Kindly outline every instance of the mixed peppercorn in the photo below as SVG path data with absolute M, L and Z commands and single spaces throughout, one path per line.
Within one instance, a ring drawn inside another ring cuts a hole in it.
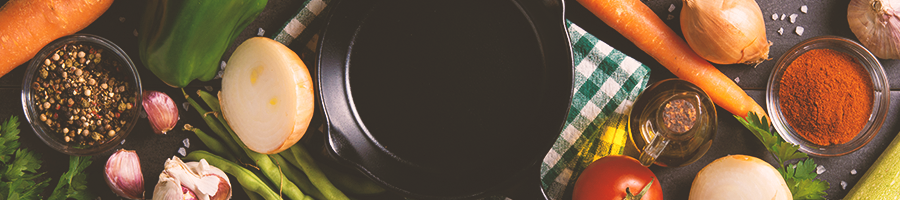
M 117 59 L 102 59 L 115 57 L 104 55 L 104 49 L 85 44 L 67 44 L 50 55 L 45 59 L 32 83 L 32 93 L 36 110 L 40 113 L 39 119 L 52 130 L 54 134 L 67 143 L 77 145 L 89 145 L 101 144 L 115 137 L 118 132 L 123 128 L 129 118 L 136 113 L 132 109 L 136 102 L 134 85 L 128 81 L 121 64 Z

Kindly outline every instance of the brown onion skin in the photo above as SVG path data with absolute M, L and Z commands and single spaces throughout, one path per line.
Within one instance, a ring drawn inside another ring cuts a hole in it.
M 720 64 L 742 64 L 755 65 L 769 59 L 768 56 L 770 44 L 766 38 L 765 25 L 761 10 L 755 0 L 683 0 L 683 7 L 680 17 L 681 29 L 687 43 L 698 55 L 713 63 Z
M 848 6 L 847 11 L 848 24 L 850 29 L 858 39 L 862 45 L 866 47 L 874 55 L 879 58 L 886 59 L 900 59 L 900 8 L 894 8 L 894 6 L 900 6 L 900 1 L 894 0 L 851 0 Z

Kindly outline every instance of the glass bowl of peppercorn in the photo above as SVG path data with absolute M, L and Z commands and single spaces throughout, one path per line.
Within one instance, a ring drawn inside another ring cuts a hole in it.
M 134 64 L 128 55 L 119 47 L 107 39 L 95 35 L 85 34 L 76 34 L 60 38 L 50 43 L 38 52 L 28 65 L 23 83 L 22 102 L 27 120 L 39 138 L 52 148 L 65 154 L 82 156 L 98 154 L 109 150 L 120 144 L 129 134 L 137 121 L 141 108 L 142 88 L 140 78 Z
M 846 38 L 835 36 L 818 36 L 798 43 L 779 58 L 768 81 L 766 95 L 768 113 L 774 128 L 785 141 L 798 145 L 800 151 L 817 156 L 841 156 L 855 151 L 864 146 L 876 136 L 884 122 L 890 103 L 890 94 L 888 81 L 883 68 L 875 56 L 859 43 Z

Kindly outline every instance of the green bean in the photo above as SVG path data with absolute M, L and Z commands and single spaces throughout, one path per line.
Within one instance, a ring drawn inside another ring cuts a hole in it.
M 281 154 L 270 154 L 269 156 L 277 163 L 281 166 L 284 173 L 288 178 L 290 180 L 294 183 L 303 191 L 307 194 L 315 199 L 326 199 L 324 195 L 312 184 L 307 176 L 297 167 L 292 166 Z
M 336 188 L 322 172 L 317 165 L 311 156 L 306 150 L 301 143 L 298 143 L 293 146 L 290 149 L 294 157 L 300 165 L 301 170 L 303 170 L 309 178 L 313 185 L 314 185 L 329 199 L 349 199 L 343 192 Z
M 337 188 L 344 192 L 361 195 L 369 195 L 378 194 L 386 191 L 385 189 L 376 183 L 360 174 L 349 174 L 326 166 L 320 162 L 317 162 L 319 168 L 332 183 Z M 286 158 L 294 158 L 293 153 L 289 150 L 287 151 L 283 151 L 278 154 Z M 299 162 L 295 159 L 285 159 L 295 167 L 300 168 Z
M 226 129 L 223 124 L 218 123 L 216 119 L 212 116 L 192 98 L 188 95 L 182 90 L 186 100 L 194 107 L 214 133 L 215 133 L 221 138 L 224 143 L 232 152 L 235 158 L 243 158 L 244 153 L 240 146 L 226 131 Z M 232 161 L 237 161 L 236 159 Z
M 198 161 L 201 159 L 206 159 L 209 164 L 215 166 L 225 172 L 234 176 L 244 189 L 254 192 L 267 200 L 281 199 L 281 197 L 267 186 L 265 182 L 250 171 L 232 162 L 204 150 L 196 150 L 191 152 L 182 159 L 187 160 Z
M 184 130 L 190 131 L 194 132 L 203 143 L 214 153 L 230 160 L 234 160 L 233 154 L 224 146 L 218 140 L 207 134 L 198 128 L 195 128 L 189 124 L 184 124 Z
M 263 200 L 264 198 L 255 192 L 251 191 L 250 190 L 246 188 L 242 188 L 245 192 L 250 200 Z
M 268 156 L 248 149 L 247 147 L 228 125 L 228 122 L 217 113 L 212 112 L 216 114 L 214 118 L 218 119 L 221 124 L 207 121 L 207 123 L 221 125 L 227 133 L 218 133 L 221 134 L 226 134 L 230 136 L 232 140 L 243 150 L 250 159 L 254 161 L 261 172 L 279 187 L 279 189 L 292 199 L 306 199 L 311 197 L 304 195 L 302 191 L 295 184 L 289 180 L 285 180 L 284 172 L 275 164 L 272 161 Z M 209 102 L 219 102 L 216 98 L 211 95 L 208 95 L 204 101 Z M 199 110 L 201 109 L 194 100 L 188 98 L 190 103 Z M 206 120 L 209 115 L 204 115 L 204 120 Z M 202 95 L 202 92 L 199 92 Z M 185 95 L 187 97 L 186 92 Z
M 274 164 L 270 158 L 266 155 L 253 151 L 246 147 L 244 143 L 237 136 L 228 126 L 226 122 L 220 118 L 218 119 L 222 122 L 231 137 L 250 159 L 254 161 L 261 172 L 280 188 L 279 189 L 285 193 L 285 195 L 293 199 L 300 199 L 311 198 L 308 196 L 304 195 L 300 189 L 295 184 L 289 180 L 285 180 L 285 177 L 282 171 L 280 170 L 278 165 Z
M 207 92 L 202 90 L 198 90 L 197 93 L 200 97 L 210 108 L 213 112 L 221 112 L 221 109 L 220 104 L 217 98 L 213 95 Z

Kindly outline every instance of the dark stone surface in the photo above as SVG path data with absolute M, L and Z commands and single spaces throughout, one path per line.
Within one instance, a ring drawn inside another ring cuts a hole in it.
M 789 48 L 802 40 L 821 35 L 835 35 L 857 40 L 847 26 L 846 11 L 847 0 L 837 1 L 793 0 L 786 1 L 758 0 L 766 26 L 768 38 L 773 44 L 769 55 L 772 60 L 764 62 L 755 68 L 745 65 L 717 66 L 732 79 L 740 78 L 739 85 L 758 102 L 764 103 L 764 89 L 770 73 L 778 57 Z M 776 162 L 752 134 L 742 126 L 726 111 L 719 107 L 719 128 L 712 147 L 699 161 L 685 167 L 675 168 L 651 167 L 661 181 L 666 199 L 687 199 L 693 178 L 700 169 L 717 158 L 731 154 L 744 154 L 759 157 L 771 163 Z M 891 85 L 892 106 L 879 134 L 870 143 L 859 150 L 848 155 L 827 158 L 815 157 L 815 162 L 826 167 L 826 172 L 819 176 L 829 182 L 828 199 L 840 199 L 847 193 L 892 140 L 900 128 L 895 125 L 900 84 L 895 81 Z M 151 196 L 164 160 L 175 156 L 184 138 L 190 138 L 191 144 L 187 151 L 206 148 L 193 134 L 179 130 L 186 123 L 208 130 L 193 108 L 186 112 L 181 109 L 181 120 L 173 131 L 166 135 L 153 135 L 146 119 L 142 119 L 121 148 L 136 150 L 141 158 L 147 198 Z M 145 89 L 165 91 L 179 104 L 185 101 L 179 90 L 164 85 L 141 64 L 137 52 L 137 38 L 133 33 L 143 11 L 143 1 L 117 1 L 102 17 L 82 32 L 99 35 L 110 40 L 124 48 L 138 66 Z M 25 120 L 20 99 L 22 77 L 25 67 L 19 67 L 0 79 L 0 119 L 4 120 L 12 115 L 18 116 L 21 124 L 21 142 L 23 146 L 41 154 L 44 162 L 42 170 L 52 179 L 50 188 L 56 185 L 59 177 L 68 167 L 68 156 L 48 148 L 34 134 Z M 568 18 L 586 30 L 617 49 L 649 66 L 652 70 L 651 83 L 674 76 L 658 63 L 590 13 L 575 1 L 569 0 L 566 4 Z M 235 41 L 242 41 L 257 34 L 259 28 L 263 28 L 267 37 L 275 34 L 285 21 L 297 11 L 302 1 L 270 0 L 265 11 Z M 672 29 L 681 34 L 678 15 L 682 7 L 680 0 L 644 0 Z M 111 151 L 92 157 L 93 164 L 87 171 L 90 175 L 91 190 L 106 199 L 118 199 L 103 183 L 102 170 Z M 890 80 L 897 80 L 900 62 L 893 60 L 881 60 Z M 218 81 L 194 82 L 186 89 L 189 93 L 207 86 L 218 88 Z M 773 21 L 770 16 L 774 13 L 789 15 L 796 12 L 799 16 L 794 24 L 790 23 L 789 19 Z M 793 32 L 797 25 L 805 27 L 805 33 L 801 37 Z M 675 5 L 676 9 L 671 13 L 675 19 L 667 20 L 669 5 Z M 246 199 L 242 190 L 235 190 L 235 199 Z M 227 59 L 231 52 L 239 43 L 235 42 L 222 59 Z M 801 5 L 807 5 L 810 11 L 805 14 L 799 11 Z M 842 189 L 840 181 L 848 182 L 846 189 Z M 784 34 L 780 35 L 775 31 L 784 27 Z M 856 169 L 857 175 L 851 175 L 850 171 Z M 49 188 L 45 195 L 49 195 Z

